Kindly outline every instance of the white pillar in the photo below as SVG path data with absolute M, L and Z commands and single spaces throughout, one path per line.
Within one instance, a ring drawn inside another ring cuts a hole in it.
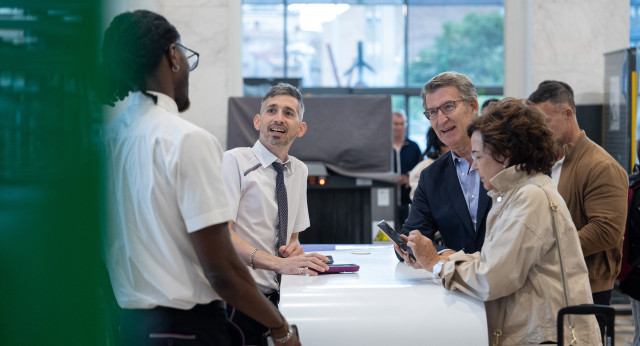
M 577 104 L 602 104 L 604 92 L 604 53 L 628 47 L 630 24 L 629 10 L 630 4 L 628 0 L 565 0 L 561 1 L 541 0 L 505 0 L 505 23 L 504 27 L 505 47 L 505 96 L 526 97 L 534 90 L 541 81 L 548 79 L 561 80 L 571 85 L 574 90 Z
M 504 95 L 519 98 L 525 98 L 532 92 L 531 87 L 531 15 L 531 0 L 505 0 L 504 5 L 505 10 L 504 23 Z

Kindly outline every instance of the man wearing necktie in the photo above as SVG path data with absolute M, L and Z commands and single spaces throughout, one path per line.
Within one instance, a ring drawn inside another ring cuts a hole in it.
M 303 136 L 307 128 L 302 120 L 304 109 L 301 92 L 289 84 L 281 83 L 270 89 L 262 101 L 260 111 L 254 118 L 254 128 L 259 131 L 259 138 L 253 147 L 234 148 L 223 154 L 223 176 L 232 214 L 231 237 L 235 248 L 241 259 L 250 267 L 260 290 L 277 306 L 279 299 L 279 280 L 281 274 L 313 275 L 328 269 L 325 256 L 316 253 L 306 254 L 298 241 L 298 234 L 310 226 L 306 197 L 306 188 L 308 172 L 306 165 L 288 153 L 295 138 Z M 268 329 L 237 310 L 231 311 L 234 324 L 238 324 L 245 335 L 245 344 L 259 344 L 261 335 Z

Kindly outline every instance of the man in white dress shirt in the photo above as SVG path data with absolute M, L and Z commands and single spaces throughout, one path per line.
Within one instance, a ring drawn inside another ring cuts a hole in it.
M 279 299 L 279 274 L 315 275 L 327 269 L 326 257 L 317 253 L 305 254 L 298 241 L 298 234 L 310 226 L 306 197 L 308 171 L 306 165 L 288 153 L 295 138 L 303 136 L 307 128 L 302 120 L 304 109 L 301 93 L 294 87 L 285 83 L 280 83 L 270 89 L 263 99 L 260 111 L 254 118 L 254 128 L 259 131 L 259 138 L 253 147 L 234 148 L 223 154 L 223 176 L 230 205 L 232 221 L 232 241 L 240 257 L 249 267 L 261 291 L 277 306 Z M 253 344 L 258 336 L 266 329 L 254 320 L 236 311 L 232 311 L 233 321 L 244 331 L 246 344 Z M 279 204 L 277 193 L 277 170 L 276 165 L 281 167 L 286 196 L 285 204 Z
M 179 116 L 189 107 L 188 87 L 189 74 L 198 64 L 198 54 L 184 46 L 176 29 L 164 17 L 152 12 L 139 10 L 116 15 L 105 33 L 102 58 L 104 102 L 110 104 L 131 94 L 128 108 L 110 123 L 105 132 L 108 197 L 108 234 L 105 247 L 108 270 L 115 296 L 121 309 L 116 341 L 118 345 L 184 344 L 213 345 L 230 345 L 239 340 L 232 336 L 237 331 L 228 320 L 225 300 L 267 325 L 278 344 L 299 345 L 297 337 L 280 313 L 258 290 L 249 272 L 232 248 L 228 226 L 231 215 L 224 191 L 220 168 L 222 151 L 215 137 Z

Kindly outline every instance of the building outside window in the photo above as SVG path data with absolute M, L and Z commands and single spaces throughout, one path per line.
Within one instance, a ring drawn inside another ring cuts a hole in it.
M 501 97 L 503 82 L 503 23 L 504 9 L 502 0 L 348 0 L 342 1 L 242 0 L 243 32 L 242 71 L 245 79 L 295 79 L 305 94 L 317 95 L 356 94 L 392 94 L 393 110 L 404 110 L 408 116 L 408 135 L 425 150 L 426 144 L 425 134 L 430 124 L 423 115 L 420 88 L 432 77 L 441 72 L 452 70 L 468 75 L 479 89 L 480 103 L 491 97 Z

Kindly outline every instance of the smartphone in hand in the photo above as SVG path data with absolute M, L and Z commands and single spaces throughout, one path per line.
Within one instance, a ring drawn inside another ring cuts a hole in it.
M 399 248 L 408 253 L 411 260 L 416 261 L 412 250 L 407 244 L 400 236 L 400 234 L 393 229 L 384 219 L 377 225 Z

